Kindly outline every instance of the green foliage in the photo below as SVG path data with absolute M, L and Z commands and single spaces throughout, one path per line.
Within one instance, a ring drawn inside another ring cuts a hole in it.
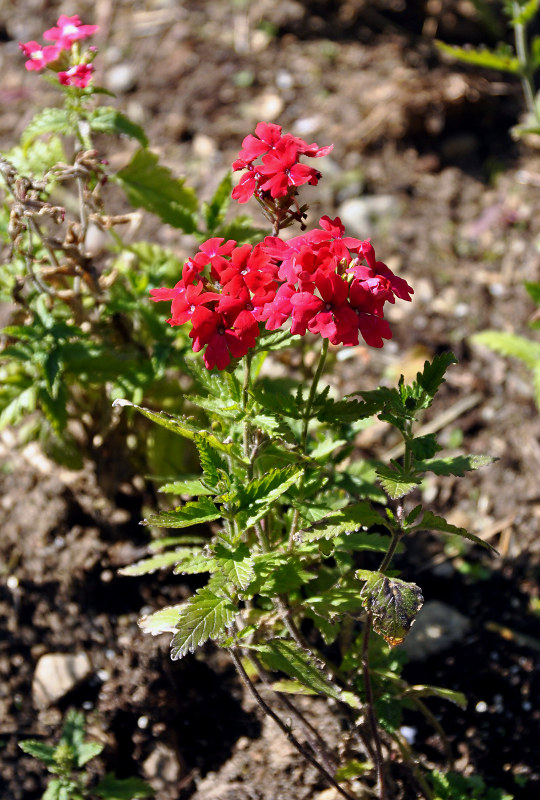
M 454 772 L 443 773 L 435 770 L 428 775 L 434 794 L 434 800 L 513 800 L 513 796 L 498 788 L 488 788 L 482 778 L 476 775 L 464 776 Z
M 157 155 L 144 148 L 136 151 L 128 165 L 117 173 L 114 179 L 123 188 L 130 203 L 136 208 L 142 208 L 160 217 L 162 221 L 187 233 L 194 233 L 197 227 L 194 214 L 197 207 L 197 199 L 193 190 L 187 187 L 182 179 L 174 178 L 170 170 L 159 164 Z
M 112 107 L 99 107 L 92 110 L 87 116 L 88 122 L 92 130 L 97 133 L 112 134 L 121 134 L 137 140 L 143 148 L 147 147 L 149 143 L 147 138 L 142 128 L 116 109 Z
M 474 335 L 471 339 L 473 343 L 482 345 L 503 356 L 509 356 L 519 359 L 532 373 L 535 401 L 540 410 L 540 344 L 522 336 L 513 333 L 487 330 Z
M 219 595 L 207 588 L 202 588 L 181 608 L 176 626 L 176 631 L 171 644 L 171 658 L 175 660 L 180 659 L 189 652 L 193 653 L 195 649 L 204 643 L 210 638 L 214 639 L 223 636 L 232 623 L 239 609 L 225 597 Z
M 152 796 L 155 792 L 147 783 L 136 777 L 120 779 L 109 773 L 95 785 L 90 786 L 90 774 L 82 769 L 89 761 L 102 753 L 104 747 L 101 743 L 85 740 L 85 719 L 82 713 L 72 709 L 66 715 L 61 736 L 56 746 L 33 740 L 20 741 L 19 746 L 24 752 L 41 761 L 50 773 L 57 776 L 49 781 L 43 800 L 85 800 L 89 798 L 101 797 L 105 800 L 133 800 Z

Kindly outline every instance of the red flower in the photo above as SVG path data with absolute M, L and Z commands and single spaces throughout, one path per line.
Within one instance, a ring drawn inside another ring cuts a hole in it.
M 267 179 L 260 186 L 261 191 L 269 191 L 272 198 L 283 197 L 287 195 L 290 188 L 308 183 L 316 185 L 321 175 L 314 169 L 298 162 L 298 150 L 294 142 L 288 142 L 275 148 L 273 152 L 263 157 L 262 164 L 258 169 L 262 176 Z
M 26 69 L 30 71 L 38 71 L 43 69 L 50 63 L 56 61 L 62 51 L 62 47 L 58 45 L 49 45 L 43 46 L 34 40 L 26 43 L 19 43 L 19 47 L 23 53 L 29 60 L 25 62 Z
M 74 42 L 84 39 L 94 34 L 98 30 L 98 26 L 94 25 L 82 25 L 79 16 L 75 15 L 71 17 L 62 14 L 58 19 L 57 26 L 46 31 L 43 35 L 45 39 L 56 42 L 61 48 L 70 49 Z
M 91 64 L 78 64 L 65 71 L 59 72 L 58 75 L 59 82 L 63 85 L 71 86 L 75 86 L 79 88 L 86 88 L 91 80 L 92 73 L 94 68 Z
M 206 368 L 211 369 L 216 365 L 219 370 L 223 369 L 229 364 L 231 357 L 239 358 L 245 355 L 251 347 L 255 346 L 259 330 L 257 322 L 249 311 L 241 311 L 238 315 L 236 306 L 222 313 L 210 310 L 206 306 L 200 305 L 196 309 L 192 317 L 193 328 L 189 335 L 193 340 L 193 351 L 198 352 L 206 346 L 203 357 Z

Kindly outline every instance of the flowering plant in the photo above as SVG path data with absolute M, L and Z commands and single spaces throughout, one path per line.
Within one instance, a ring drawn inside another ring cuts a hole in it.
M 258 123 L 255 134 L 247 137 L 234 168 L 247 170 L 231 194 L 241 203 L 253 195 L 272 224 L 272 234 L 253 245 L 222 237 L 208 238 L 187 261 L 175 286 L 152 289 L 152 300 L 171 302 L 170 327 L 189 325 L 193 351 L 204 355 L 184 362 L 200 393 L 189 395 L 189 403 L 207 413 L 208 424 L 135 405 L 137 411 L 163 428 L 195 443 L 203 474 L 167 482 L 161 490 L 182 500 L 174 509 L 149 516 L 143 523 L 153 528 L 186 529 L 201 525 L 198 532 L 153 539 L 151 556 L 121 571 L 127 575 L 143 575 L 172 565 L 176 574 L 209 574 L 208 581 L 185 603 L 160 609 L 139 622 L 150 633 L 173 632 L 171 658 L 179 659 L 211 639 L 227 650 L 243 682 L 258 703 L 341 796 L 352 800 L 360 788 L 357 778 L 372 772 L 378 798 L 388 800 L 393 764 L 380 725 L 403 746 L 395 710 L 405 698 L 430 715 L 419 696 L 434 694 L 463 704 L 464 696 L 435 687 L 410 687 L 399 677 L 400 661 L 390 657 L 390 648 L 402 643 L 424 601 L 419 587 L 388 572 L 393 558 L 407 536 L 424 529 L 453 534 L 484 544 L 476 537 L 417 505 L 405 508 L 405 498 L 415 490 L 426 472 L 456 475 L 490 462 L 482 456 L 439 457 L 435 434 L 415 437 L 414 426 L 421 412 L 429 407 L 454 357 L 447 353 L 426 364 L 412 385 L 357 392 L 341 400 L 330 396 L 330 386 L 320 387 L 331 346 L 358 346 L 360 335 L 366 344 L 378 349 L 393 335 L 383 313 L 386 302 L 411 301 L 412 287 L 376 258 L 372 242 L 347 236 L 340 219 L 323 216 L 318 227 L 284 241 L 278 234 L 296 221 L 305 230 L 306 207 L 298 205 L 298 186 L 319 181 L 320 173 L 299 163 L 302 156 L 321 156 L 331 150 L 282 133 L 280 126 Z M 356 755 L 351 763 L 342 763 L 288 695 L 313 691 L 340 703 L 351 722 L 343 749 Z M 386 464 L 366 462 L 354 456 L 354 436 L 374 415 L 394 426 L 403 437 L 404 459 Z M 310 335 L 309 350 L 319 353 L 311 367 L 302 362 L 302 381 L 273 375 L 272 352 L 295 344 Z M 298 736 L 257 689 L 255 676 L 274 691 L 276 701 L 303 731 Z M 409 759 L 412 784 L 430 797 L 428 783 Z M 369 568 L 374 551 L 382 553 L 378 568 Z M 117 407 L 134 406 L 128 400 L 116 400 Z M 369 659 L 387 666 L 378 670 Z M 277 671 L 287 680 L 273 679 Z
M 459 476 L 490 461 L 482 456 L 441 457 L 435 434 L 416 435 L 417 420 L 430 406 L 454 357 L 447 352 L 426 363 L 410 385 L 356 392 L 339 399 L 323 381 L 324 368 L 333 363 L 335 348 L 365 345 L 380 349 L 393 334 L 384 315 L 386 303 L 411 300 L 412 288 L 376 257 L 372 242 L 348 236 L 339 218 L 321 217 L 318 226 L 306 231 L 307 207 L 298 202 L 302 185 L 317 186 L 322 174 L 301 160 L 325 157 L 333 147 L 310 144 L 264 121 L 245 140 L 232 170 L 244 172 L 234 189 L 226 174 L 209 203 L 200 205 L 195 193 L 158 162 L 142 129 L 113 107 L 99 106 L 94 99 L 105 92 L 93 84 L 94 48 L 81 53 L 80 44 L 97 29 L 65 15 L 42 37 L 53 44 L 21 43 L 29 71 L 53 72 L 64 99 L 64 107 L 40 111 L 23 132 L 20 145 L 0 159 L 5 195 L 0 230 L 10 257 L 0 284 L 2 298 L 14 302 L 15 316 L 3 331 L 4 348 L 0 357 L 0 427 L 25 421 L 25 436 L 37 435 L 51 453 L 73 465 L 76 456 L 95 456 L 105 442 L 158 438 L 134 426 L 149 419 L 163 436 L 151 459 L 136 464 L 144 472 L 148 461 L 160 475 L 166 462 L 177 473 L 160 490 L 179 499 L 174 509 L 151 514 L 143 523 L 153 528 L 188 529 L 179 535 L 153 538 L 150 557 L 123 569 L 124 574 L 141 575 L 172 566 L 176 574 L 208 574 L 208 580 L 186 603 L 160 609 L 140 622 L 146 632 L 173 632 L 171 656 L 177 660 L 209 640 L 226 649 L 247 689 L 303 755 L 340 794 L 350 800 L 372 783 L 380 800 L 389 800 L 400 751 L 408 783 L 430 798 L 429 785 L 400 733 L 402 707 L 411 704 L 434 721 L 422 699 L 433 694 L 463 704 L 463 695 L 433 686 L 410 686 L 400 677 L 401 659 L 390 650 L 404 641 L 424 601 L 419 587 L 389 569 L 408 537 L 421 530 L 457 535 L 483 545 L 478 538 L 410 500 L 426 472 Z M 108 184 L 120 186 L 130 204 L 195 237 L 200 247 L 181 267 L 175 256 L 151 243 L 125 244 L 115 229 L 134 220 L 131 214 L 112 215 L 105 210 Z M 348 725 L 340 758 L 289 696 L 308 692 L 331 699 Z M 403 438 L 402 456 L 387 463 L 358 457 L 355 435 L 376 417 L 394 427 Z M 126 166 L 114 173 L 93 140 L 99 134 L 130 136 L 139 146 Z M 271 226 L 271 235 L 260 235 L 245 216 L 224 221 L 230 197 L 243 204 L 253 197 Z M 276 351 L 303 345 L 298 373 L 276 374 Z M 170 433 L 183 437 L 199 457 L 200 471 L 189 476 L 177 463 L 186 457 L 183 448 L 171 448 Z M 87 251 L 90 224 L 113 240 L 98 260 Z M 60 184 L 73 192 L 77 204 L 58 205 L 55 190 Z M 167 326 L 158 318 L 152 300 L 172 303 Z M 129 429 L 120 425 L 122 407 L 133 407 Z M 272 690 L 275 704 L 262 697 L 256 678 Z M 279 704 L 298 726 L 300 734 L 274 709 Z M 302 231 L 288 239 L 280 234 L 295 223 Z M 71 763 L 63 759 L 64 779 L 72 782 Z

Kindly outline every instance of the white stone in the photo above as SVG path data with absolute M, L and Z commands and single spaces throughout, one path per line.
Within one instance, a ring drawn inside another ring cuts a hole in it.
M 43 708 L 53 705 L 92 673 L 91 661 L 86 653 L 71 654 L 57 653 L 49 653 L 40 658 L 35 669 L 32 686 L 32 697 L 36 706 Z

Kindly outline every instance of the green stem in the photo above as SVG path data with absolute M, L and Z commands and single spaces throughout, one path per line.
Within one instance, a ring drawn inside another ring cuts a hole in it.
M 525 24 L 514 22 L 514 31 L 516 51 L 520 68 L 521 81 L 527 107 L 536 120 L 540 122 L 540 117 L 535 102 L 535 89 L 532 74 L 532 70 L 527 47 Z M 520 2 L 512 2 L 512 16 L 515 21 L 521 11 Z
M 304 419 L 301 443 L 304 454 L 306 450 L 308 429 L 311 418 L 311 413 L 319 381 L 323 372 L 328 351 L 329 344 L 329 340 L 324 338 L 318 365 L 314 375 L 304 415 Z
M 311 414 L 316 393 L 319 381 L 323 372 L 329 347 L 329 340 L 325 338 L 323 344 L 317 367 L 312 382 L 306 406 L 301 437 L 301 447 L 304 454 L 306 454 L 309 423 L 311 419 Z M 299 512 L 297 508 L 294 510 L 289 537 L 288 549 L 292 550 L 294 546 L 294 538 L 298 529 L 299 519 Z M 299 499 L 302 495 L 304 484 L 304 475 L 302 477 L 299 487 Z

